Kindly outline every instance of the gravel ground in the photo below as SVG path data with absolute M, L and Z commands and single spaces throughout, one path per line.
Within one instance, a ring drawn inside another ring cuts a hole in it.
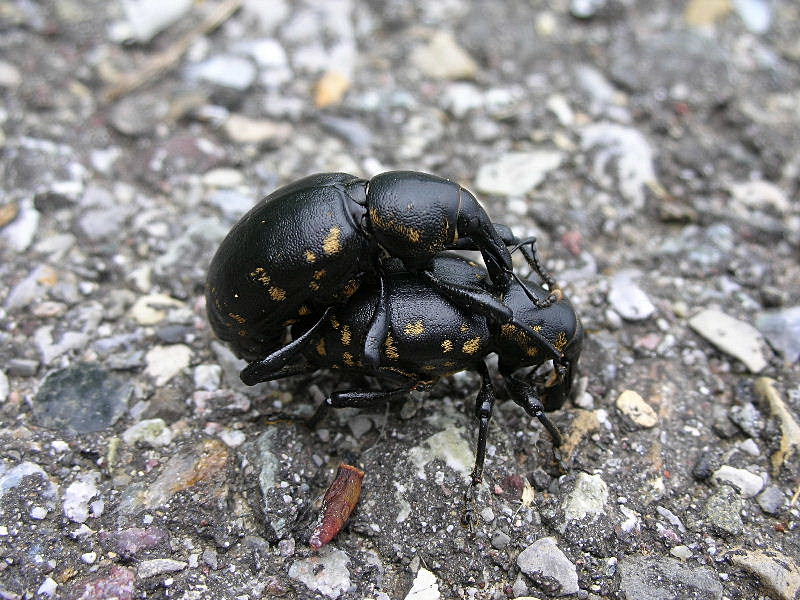
M 800 598 L 799 474 L 800 350 L 800 7 L 790 0 L 498 2 L 375 0 L 284 1 L 6 0 L 0 8 L 0 598 L 512 598 Z M 315 171 L 345 171 L 365 177 L 400 167 L 453 177 L 479 195 L 493 219 L 539 239 L 539 250 L 581 315 L 588 332 L 575 396 L 553 418 L 568 440 L 558 461 L 547 434 L 509 401 L 495 410 L 476 526 L 460 525 L 477 432 L 470 412 L 480 379 L 473 373 L 460 373 L 403 405 L 375 412 L 337 411 L 312 433 L 298 421 L 270 419 L 281 412 L 302 419 L 338 383 L 330 374 L 245 388 L 237 378 L 242 364 L 208 331 L 203 296 L 205 269 L 216 246 L 241 214 L 275 187 Z M 342 460 L 366 470 L 362 501 L 341 536 L 317 553 L 307 546 L 309 517 Z

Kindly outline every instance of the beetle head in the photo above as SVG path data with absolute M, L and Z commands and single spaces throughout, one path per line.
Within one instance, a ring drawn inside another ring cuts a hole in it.
M 554 371 L 551 377 L 535 381 L 540 391 L 540 397 L 547 410 L 555 410 L 561 406 L 570 393 L 583 340 L 583 330 L 580 320 L 569 301 L 563 297 L 547 307 L 539 307 L 530 299 L 523 286 L 540 300 L 544 300 L 549 292 L 533 281 L 513 281 L 503 302 L 513 311 L 513 321 L 500 326 L 498 353 L 503 361 L 513 369 L 529 366 L 538 366 L 553 358 Z M 523 325 L 540 335 L 548 344 L 535 337 L 519 325 Z M 559 354 L 555 357 L 548 346 L 554 347 Z

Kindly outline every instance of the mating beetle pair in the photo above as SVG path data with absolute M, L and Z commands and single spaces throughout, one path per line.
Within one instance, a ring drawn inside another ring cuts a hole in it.
M 427 386 L 443 376 L 465 369 L 476 369 L 484 380 L 475 405 L 480 427 L 473 483 L 480 481 L 494 394 L 483 357 L 492 352 L 499 354 L 499 368 L 514 401 L 543 423 L 558 445 L 561 436 L 542 411 L 560 408 L 569 392 L 583 337 L 580 320 L 538 261 L 531 240 L 517 241 L 508 228 L 493 224 L 469 191 L 444 179 L 416 172 L 389 172 L 365 181 L 346 174 L 315 174 L 276 191 L 246 214 L 222 243 L 210 266 L 207 288 L 207 309 L 214 332 L 250 363 L 241 373 L 244 383 L 252 384 L 326 368 L 375 376 L 395 387 L 385 391 L 353 390 L 333 393 L 326 403 L 333 406 L 368 406 Z M 524 281 L 513 273 L 508 245 L 520 250 L 541 281 Z M 536 366 L 554 360 L 554 378 L 549 382 L 514 377 L 513 372 L 527 366 Z M 459 256 L 442 252 L 447 249 L 480 250 L 487 270 Z

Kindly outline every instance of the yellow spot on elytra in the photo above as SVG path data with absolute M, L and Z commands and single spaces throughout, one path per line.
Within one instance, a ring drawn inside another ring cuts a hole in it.
M 269 285 L 271 277 L 268 275 L 263 267 L 258 267 L 249 274 L 251 279 L 259 282 L 264 285 Z
M 335 316 L 332 315 L 330 318 L 330 322 L 332 326 L 334 329 L 338 329 L 340 325 L 339 321 L 337 320 Z
M 466 354 L 473 354 L 477 352 L 480 347 L 481 339 L 480 337 L 476 337 L 467 341 L 463 344 L 462 351 Z
M 427 371 L 433 371 L 437 369 L 438 367 L 435 365 L 424 365 L 423 367 L 422 365 L 422 370 Z
M 536 347 L 527 347 L 526 350 L 526 354 L 531 357 L 534 357 L 538 355 L 539 351 L 540 350 Z
M 339 253 L 342 249 L 341 234 L 342 232 L 340 226 L 333 226 L 330 230 L 323 242 L 323 249 L 324 253 L 329 255 Z
M 305 255 L 306 260 L 310 263 L 314 263 L 315 262 L 317 258 L 315 253 L 310 250 L 306 250 Z
M 319 280 L 325 277 L 326 273 L 326 269 L 320 269 L 322 270 L 315 271 L 313 275 L 314 280 Z
M 452 351 L 454 346 L 452 341 L 448 339 L 447 339 L 442 342 L 441 346 L 444 353 L 446 353 Z
M 466 323 L 462 323 L 460 326 L 460 331 L 463 332 L 467 332 L 469 329 L 468 325 Z
M 312 282 L 309 282 L 309 288 L 313 291 L 318 291 L 320 287 L 318 283 L 314 281 L 310 281 Z
M 391 359 L 398 359 L 399 355 L 393 338 L 391 334 L 388 334 L 384 344 L 387 357 Z
M 453 361 L 446 361 L 442 364 L 446 367 L 451 368 L 456 366 L 456 363 Z
M 341 332 L 341 340 L 342 344 L 346 346 L 350 344 L 351 340 L 351 334 L 349 325 L 344 325 Z
M 229 315 L 228 316 L 232 318 L 236 321 L 241 324 L 245 324 L 246 320 L 245 318 L 238 314 L 233 313 L 229 313 Z
M 343 290 L 344 295 L 348 298 L 354 294 L 359 288 L 360 282 L 354 279 L 350 279 L 344 287 Z
M 303 305 L 299 307 L 298 311 L 298 315 L 303 316 L 310 315 L 311 311 L 308 306 Z
M 417 322 L 409 323 L 405 326 L 404 331 L 405 334 L 412 337 L 417 337 L 421 335 L 425 332 L 425 328 L 422 320 L 418 320 Z
M 281 301 L 285 300 L 286 296 L 286 292 L 284 289 L 273 286 L 268 289 L 271 298 L 276 301 Z
M 567 344 L 568 340 L 567 336 L 565 332 L 561 331 L 558 335 L 556 340 L 553 344 L 558 351 L 562 352 L 564 348 Z
M 342 355 L 345 365 L 350 366 L 355 366 L 355 362 L 354 362 L 352 354 L 348 352 L 346 352 Z
M 316 346 L 316 350 L 319 355 L 321 356 L 325 356 L 327 352 L 326 349 L 325 339 L 320 339 Z
M 543 329 L 544 328 L 540 325 L 536 325 L 532 327 L 533 330 L 537 332 L 541 332 Z

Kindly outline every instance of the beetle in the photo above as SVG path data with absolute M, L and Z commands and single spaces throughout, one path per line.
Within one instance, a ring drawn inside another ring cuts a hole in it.
M 475 413 L 479 423 L 476 460 L 472 475 L 472 484 L 481 482 L 488 429 L 496 396 L 484 358 L 493 351 L 499 356 L 498 369 L 513 401 L 542 423 L 551 435 L 555 446 L 561 445 L 561 435 L 544 412 L 560 409 L 570 392 L 582 346 L 583 332 L 581 322 L 568 300 L 562 297 L 544 307 L 538 306 L 529 296 L 545 301 L 549 293 L 536 281 L 513 279 L 502 299 L 513 315 L 507 323 L 500 323 L 455 301 L 443 294 L 418 273 L 407 271 L 395 261 L 378 286 L 363 286 L 346 303 L 328 306 L 319 319 L 313 317 L 292 327 L 293 341 L 263 359 L 251 362 L 240 374 L 247 385 L 312 372 L 321 368 L 340 370 L 344 374 L 360 374 L 374 376 L 393 387 L 379 391 L 358 389 L 335 391 L 321 407 L 366 407 L 402 396 L 414 389 L 426 389 L 440 378 L 462 370 L 475 370 L 481 375 L 482 385 L 476 399 Z M 451 253 L 442 253 L 432 258 L 431 269 L 434 275 L 468 289 L 476 300 L 493 294 L 488 272 L 472 261 Z M 384 311 L 383 297 L 389 298 L 385 316 L 388 332 L 381 348 L 379 364 L 367 362 L 363 349 L 376 313 Z M 522 368 L 539 366 L 552 359 L 555 368 L 548 382 L 530 373 L 527 377 L 517 375 Z
M 206 286 L 206 304 L 209 321 L 215 334 L 232 348 L 236 355 L 249 361 L 264 357 L 283 345 L 287 327 L 313 313 L 320 317 L 326 306 L 346 302 L 363 282 L 375 286 L 384 276 L 384 264 L 388 258 L 400 259 L 407 271 L 421 274 L 430 285 L 455 302 L 504 323 L 511 318 L 511 311 L 497 299 L 514 277 L 508 246 L 520 243 L 506 226 L 493 224 L 472 193 L 448 179 L 419 172 L 399 171 L 383 173 L 367 180 L 343 173 L 325 173 L 308 176 L 273 192 L 244 215 L 223 240 L 210 264 Z M 431 260 L 444 249 L 468 249 L 481 251 L 496 294 L 483 294 L 478 298 L 447 272 L 437 273 L 431 269 Z M 380 362 L 380 348 L 387 335 L 386 307 L 390 301 L 385 295 L 380 298 L 384 310 L 377 311 L 365 337 L 365 359 L 375 366 Z M 541 303 L 555 302 L 558 294 L 555 284 L 537 262 L 539 274 L 549 281 L 551 293 Z M 532 244 L 523 251 L 532 255 Z

